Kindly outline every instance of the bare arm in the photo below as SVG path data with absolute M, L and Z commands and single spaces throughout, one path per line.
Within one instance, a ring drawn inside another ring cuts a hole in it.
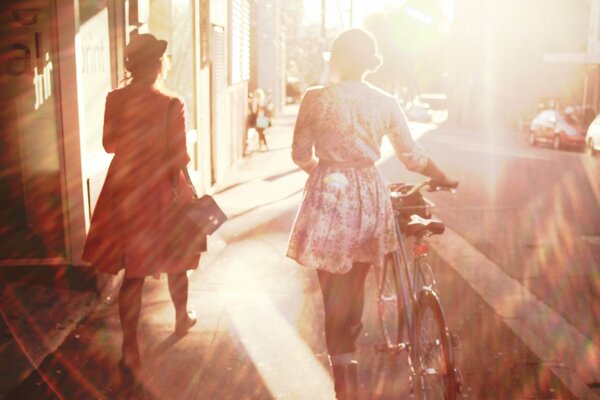
M 388 134 L 397 156 L 409 170 L 420 173 L 432 179 L 433 184 L 443 187 L 456 187 L 458 181 L 447 177 L 443 171 L 427 156 L 422 148 L 413 139 L 405 117 L 403 112 L 394 99 L 390 109 L 390 124 Z
M 116 116 L 116 112 L 118 108 L 115 103 L 115 97 L 109 93 L 109 94 L 106 98 L 105 107 L 102 144 L 104 148 L 107 153 L 116 153 L 116 133 L 117 123 L 115 120 Z
M 396 155 L 409 171 L 420 172 L 424 170 L 428 162 L 428 158 L 425 152 L 415 141 L 412 136 L 403 112 L 397 103 L 394 98 L 389 98 L 389 103 L 385 105 L 388 107 L 389 115 L 389 122 L 387 134 L 390 141 L 394 149 Z
M 184 168 L 189 163 L 190 159 L 187 151 L 186 144 L 185 110 L 182 100 L 175 99 L 170 101 L 169 110 L 168 132 L 169 136 L 169 158 L 171 171 L 174 172 Z
M 315 98 L 318 93 L 318 89 L 312 89 L 307 91 L 301 103 L 294 130 L 292 149 L 292 158 L 295 164 L 296 164 L 309 174 L 315 168 L 318 162 L 314 154 L 314 129 L 311 118 L 314 112 L 314 108 Z

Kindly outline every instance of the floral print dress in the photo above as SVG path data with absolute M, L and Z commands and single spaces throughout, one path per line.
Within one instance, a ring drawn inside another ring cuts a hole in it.
M 409 170 L 418 172 L 424 169 L 428 159 L 421 147 L 413 140 L 403 113 L 393 96 L 363 81 L 344 81 L 332 86 L 309 89 L 303 98 L 295 126 L 292 149 L 292 158 L 297 165 L 304 167 L 315 162 L 315 158 L 326 161 L 317 165 L 310 174 L 304 190 L 303 200 L 292 229 L 287 254 L 300 264 L 334 273 L 347 273 L 355 262 L 363 262 L 378 266 L 383 265 L 384 256 L 399 247 L 393 219 L 393 211 L 386 187 L 379 172 L 372 164 L 380 158 L 380 149 L 383 136 L 387 135 L 398 157 Z

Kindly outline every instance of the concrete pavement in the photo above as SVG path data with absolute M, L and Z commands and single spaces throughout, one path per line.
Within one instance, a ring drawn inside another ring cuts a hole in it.
M 284 255 L 290 226 L 299 203 L 301 190 L 306 176 L 291 163 L 289 155 L 289 135 L 276 133 L 291 129 L 295 118 L 294 108 L 280 117 L 269 135 L 270 152 L 251 154 L 233 170 L 228 179 L 213 189 L 215 197 L 231 218 L 209 241 L 209 251 L 203 256 L 199 269 L 190 275 L 190 308 L 197 309 L 199 322 L 186 337 L 180 340 L 173 335 L 174 311 L 168 295 L 166 278 L 147 280 L 144 291 L 144 302 L 139 330 L 144 366 L 143 387 L 134 389 L 122 383 L 116 367 L 120 350 L 120 332 L 117 308 L 113 302 L 102 303 L 88 319 L 72 332 L 63 346 L 44 360 L 36 372 L 7 396 L 12 399 L 27 396 L 77 398 L 125 398 L 187 399 L 300 398 L 323 399 L 334 398 L 321 329 L 320 295 L 314 272 L 300 268 Z
M 190 307 L 198 311 L 199 323 L 182 339 L 173 336 L 174 311 L 168 296 L 165 277 L 159 280 L 148 279 L 144 291 L 144 303 L 139 330 L 143 355 L 144 369 L 141 386 L 131 386 L 123 382 L 117 368 L 120 350 L 120 329 L 116 305 L 112 302 L 104 302 L 68 336 L 64 344 L 41 362 L 38 372 L 31 375 L 8 395 L 9 399 L 48 398 L 249 399 L 333 399 L 333 393 L 324 344 L 320 293 L 314 272 L 298 266 L 284 256 L 290 227 L 299 204 L 306 175 L 292 164 L 289 152 L 290 140 L 297 107 L 290 107 L 281 115 L 268 133 L 270 151 L 251 154 L 236 166 L 227 179 L 212 191 L 231 219 L 209 240 L 209 250 L 202 258 L 200 268 L 190 275 Z M 363 397 L 372 399 L 409 398 L 406 358 L 391 359 L 374 354 L 372 346 L 376 341 L 377 331 L 372 302 L 366 301 L 365 330 L 359 341 L 360 372 Z M 491 307 L 490 312 L 481 313 L 485 327 L 476 324 L 466 327 L 484 330 L 516 348 L 520 346 L 518 337 L 508 332 L 495 308 Z M 476 388 L 476 382 L 466 382 L 465 398 L 520 398 L 511 395 L 510 386 L 519 386 L 519 381 L 507 383 L 500 394 Z M 476 280 L 466 279 L 455 298 L 464 300 Z M 506 377 L 505 365 L 486 365 L 497 375 Z M 574 398 L 565 390 L 549 385 L 558 398 Z M 445 236 L 434 243 L 440 254 L 454 254 L 445 250 Z M 453 305 L 447 309 L 453 322 L 458 318 Z M 470 346 L 471 337 L 463 338 L 463 347 Z M 481 369 L 479 364 L 470 368 Z
M 46 357 L 57 349 L 82 319 L 88 315 L 97 303 L 95 280 L 89 270 L 54 266 L 28 266 L 24 267 L 0 267 L 0 398 L 4 397 L 30 374 Z

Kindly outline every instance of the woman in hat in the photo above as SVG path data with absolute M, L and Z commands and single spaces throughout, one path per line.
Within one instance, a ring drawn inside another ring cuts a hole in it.
M 423 150 L 412 138 L 405 118 L 394 97 L 362 80 L 365 74 L 376 69 L 380 63 L 374 37 L 366 31 L 353 29 L 340 34 L 331 45 L 330 72 L 335 83 L 325 87 L 309 89 L 302 100 L 294 131 L 292 154 L 294 162 L 309 174 L 302 203 L 292 229 L 287 255 L 302 265 L 316 268 L 324 302 L 326 343 L 333 371 L 335 392 L 338 399 L 355 399 L 357 394 L 357 364 L 353 357 L 355 342 L 361 330 L 365 279 L 371 265 L 382 266 L 385 255 L 397 249 L 399 245 L 395 232 L 393 212 L 386 187 L 374 164 L 380 157 L 380 148 L 383 136 L 387 135 L 398 157 L 408 169 L 436 179 L 438 186 L 454 187 L 458 182 L 448 178 L 426 155 Z
M 90 262 L 102 272 L 115 274 L 124 268 L 124 278 L 118 296 L 119 312 L 123 334 L 121 368 L 127 372 L 136 372 L 141 366 L 137 329 L 140 314 L 142 289 L 145 277 L 167 272 L 169 292 L 175 307 L 175 333 L 184 335 L 196 322 L 195 313 L 187 311 L 188 281 L 186 271 L 197 268 L 200 254 L 180 258 L 172 252 L 168 244 L 172 238 L 177 236 L 177 227 L 170 223 L 169 216 L 176 201 L 183 204 L 192 200 L 192 189 L 186 184 L 182 170 L 189 162 L 185 135 L 184 104 L 179 98 L 165 92 L 159 84 L 167 42 L 156 38 L 150 34 L 139 34 L 132 37 L 126 49 L 126 68 L 131 75 L 128 84 L 109 93 L 106 100 L 103 136 L 103 145 L 106 151 L 114 155 L 93 215 L 82 258 Z

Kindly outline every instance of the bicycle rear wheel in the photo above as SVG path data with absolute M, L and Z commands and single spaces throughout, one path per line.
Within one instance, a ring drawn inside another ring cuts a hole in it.
M 414 272 L 414 280 L 413 287 L 417 290 L 423 287 L 428 286 L 435 291 L 436 284 L 434 275 L 431 266 L 424 260 L 420 258 L 415 258 L 413 261 L 415 265 Z
M 399 274 L 392 255 L 386 256 L 384 266 L 379 269 L 377 276 L 378 285 L 377 292 L 377 307 L 380 326 L 384 342 L 384 346 L 388 349 L 392 349 L 406 338 L 405 309 L 402 297 Z
M 427 288 L 419 290 L 413 335 L 414 344 L 412 355 L 416 376 L 415 386 L 419 400 L 441 399 L 446 400 L 455 400 L 458 395 L 458 384 L 455 370 L 453 350 L 444 312 L 437 296 L 434 291 Z

